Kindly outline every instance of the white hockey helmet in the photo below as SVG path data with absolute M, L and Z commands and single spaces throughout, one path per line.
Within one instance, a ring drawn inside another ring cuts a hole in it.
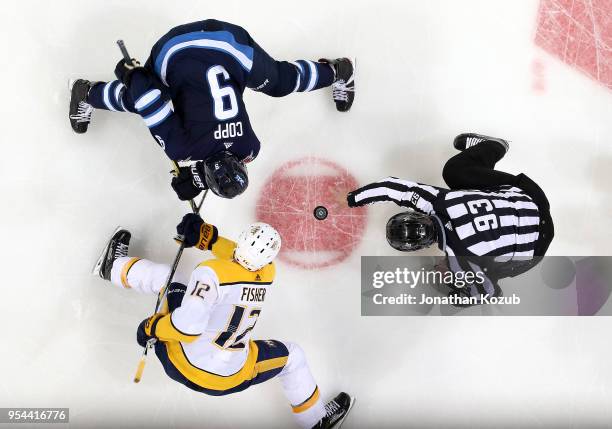
M 278 253 L 281 247 L 281 238 L 279 233 L 271 226 L 265 223 L 259 222 L 250 225 L 239 236 L 234 254 L 234 259 L 245 268 L 250 271 L 257 271 L 274 260 Z

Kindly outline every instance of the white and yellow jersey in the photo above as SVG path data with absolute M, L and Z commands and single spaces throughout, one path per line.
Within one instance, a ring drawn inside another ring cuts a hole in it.
M 249 354 L 251 334 L 261 314 L 267 294 L 275 275 L 275 268 L 273 263 L 255 272 L 249 271 L 232 259 L 235 242 L 219 237 L 212 249 L 215 259 L 205 261 L 198 265 L 192 274 L 181 305 L 157 323 L 156 335 L 160 340 L 165 341 L 169 359 L 180 372 L 187 376 L 191 373 L 200 373 L 197 369 L 225 377 L 236 374 L 244 367 Z

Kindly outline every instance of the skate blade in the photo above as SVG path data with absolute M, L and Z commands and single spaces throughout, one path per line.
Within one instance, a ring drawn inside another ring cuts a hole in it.
M 106 245 L 103 249 L 97 261 L 92 270 L 92 275 L 96 276 L 100 276 L 100 274 L 101 266 L 105 259 L 109 246 L 110 246 L 112 237 L 119 231 L 125 229 L 124 227 L 118 226 L 111 235 Z
M 351 400 L 349 407 L 349 408 L 345 414 L 342 418 L 342 419 L 338 421 L 336 426 L 334 426 L 334 429 L 340 429 L 340 427 L 341 427 L 348 416 L 353 407 L 356 400 L 357 399 L 353 396 L 350 396 Z

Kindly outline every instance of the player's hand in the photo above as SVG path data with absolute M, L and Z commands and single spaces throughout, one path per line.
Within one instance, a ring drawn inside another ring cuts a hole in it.
M 218 231 L 216 227 L 203 221 L 199 215 L 193 213 L 189 213 L 184 216 L 182 220 L 177 226 L 177 234 L 182 236 L 186 247 L 191 247 L 195 246 L 201 250 L 211 250 L 213 245 L 218 240 Z
M 347 194 L 347 200 L 348 206 L 352 208 L 361 206 L 361 204 L 357 203 L 355 200 L 355 193 L 358 191 L 352 191 Z
M 132 59 L 132 64 L 127 64 L 123 58 L 117 64 L 115 68 L 115 75 L 117 78 L 119 80 L 127 86 L 129 87 L 130 82 L 132 74 L 136 71 L 143 71 L 145 70 L 136 59 Z
M 160 318 L 163 317 L 163 314 L 158 313 L 142 321 L 139 325 L 137 331 L 137 341 L 140 346 L 145 347 L 148 341 L 153 338 L 156 338 L 155 333 L 155 328 Z
M 181 283 L 176 282 L 172 282 L 168 287 L 167 298 L 168 308 L 169 312 L 173 312 L 177 308 L 181 306 L 183 298 L 186 292 L 187 286 Z
M 199 162 L 189 167 L 179 167 L 179 173 L 171 180 L 171 185 L 180 200 L 185 201 L 194 199 L 203 190 L 208 189 L 204 178 L 203 163 Z

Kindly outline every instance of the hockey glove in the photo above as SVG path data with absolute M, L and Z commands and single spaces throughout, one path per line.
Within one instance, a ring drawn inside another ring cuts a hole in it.
M 347 202 L 349 207 L 352 207 L 350 208 L 361 206 L 357 203 L 356 203 L 354 194 L 353 192 L 349 192 L 347 195 Z
M 183 239 L 186 247 L 191 247 L 195 246 L 201 250 L 211 250 L 213 245 L 218 240 L 218 231 L 216 227 L 203 221 L 199 215 L 193 213 L 189 213 L 184 216 L 182 220 L 177 226 L 177 234 L 184 237 Z
M 124 62 L 124 60 L 120 60 L 115 69 L 115 76 L 125 85 L 132 100 L 138 100 L 141 96 L 150 91 L 156 89 L 160 91 L 160 96 L 162 100 L 168 100 L 171 98 L 166 87 L 162 84 L 154 73 L 143 67 L 141 67 L 139 63 L 135 61 L 135 66 L 129 65 Z
M 156 338 L 155 333 L 155 328 L 160 318 L 163 317 L 163 314 L 158 313 L 146 319 L 139 324 L 137 332 L 137 341 L 140 346 L 145 347 L 148 341 L 153 338 Z
M 167 294 L 167 300 L 169 312 L 173 312 L 176 308 L 180 307 L 187 288 L 183 283 L 172 282 L 169 286 Z
M 171 186 L 176 193 L 179 199 L 183 201 L 194 199 L 202 190 L 208 189 L 204 178 L 203 163 L 199 162 L 189 167 L 180 167 L 178 175 L 174 177 L 171 182 Z
M 127 64 L 123 58 L 117 64 L 115 68 L 115 76 L 125 85 L 129 87 L 130 82 L 132 75 L 135 71 L 142 72 L 146 72 L 144 68 L 140 66 L 140 63 L 134 59 L 132 59 L 132 64 Z

